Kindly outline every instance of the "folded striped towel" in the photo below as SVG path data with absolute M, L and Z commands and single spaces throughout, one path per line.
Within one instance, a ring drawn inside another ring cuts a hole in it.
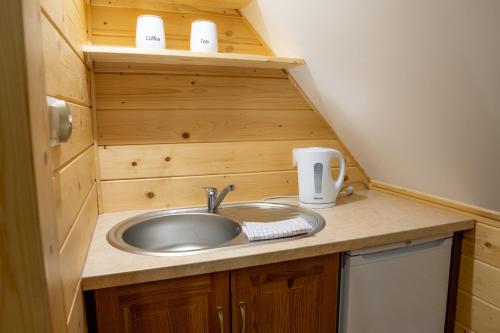
M 247 238 L 251 241 L 266 240 L 295 236 L 301 234 L 307 233 L 311 231 L 313 227 L 303 218 L 298 217 L 290 219 L 273 222 L 243 222 L 242 229 Z

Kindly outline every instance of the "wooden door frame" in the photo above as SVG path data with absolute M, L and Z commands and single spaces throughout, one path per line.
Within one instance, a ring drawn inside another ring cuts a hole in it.
M 45 81 L 41 34 L 40 7 L 39 0 L 1 0 L 0 5 L 0 49 L 2 53 L 0 57 L 0 173 L 0 304 L 0 332 L 66 332 L 66 326 L 58 261 L 58 250 L 55 223 L 55 208 L 53 197 L 50 165 L 48 119 L 45 97 Z

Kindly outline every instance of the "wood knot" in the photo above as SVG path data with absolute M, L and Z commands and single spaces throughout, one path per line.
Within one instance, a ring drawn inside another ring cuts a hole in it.
M 166 158 L 165 156 L 165 161 L 167 162 L 171 161 L 171 157 L 167 156 Z
M 230 53 L 233 52 L 234 49 L 233 46 L 230 45 L 226 47 L 225 50 L 226 53 Z
M 135 167 L 136 165 L 137 167 L 137 162 L 135 161 L 134 161 L 130 164 Z
M 492 249 L 492 244 L 491 243 L 487 241 L 487 242 L 484 243 L 485 247 L 490 249 L 491 247 Z
M 349 178 L 346 174 L 344 177 L 344 181 L 347 181 Z
M 233 32 L 230 30 L 229 30 L 225 32 L 225 35 L 229 37 L 233 35 Z
M 182 136 L 184 139 L 188 139 L 190 136 L 190 134 L 188 132 L 184 132 L 183 134 L 182 132 Z
M 155 197 L 155 193 L 153 192 L 148 192 L 147 195 L 147 197 L 151 199 Z

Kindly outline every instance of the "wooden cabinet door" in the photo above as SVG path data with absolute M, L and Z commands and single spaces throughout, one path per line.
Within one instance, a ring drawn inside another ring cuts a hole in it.
M 224 272 L 169 280 L 96 290 L 94 294 L 97 328 L 100 333 L 116 332 L 139 333 L 145 332 L 156 333 L 182 333 L 229 332 L 229 272 Z M 224 326 L 224 331 L 221 327 L 221 318 Z
M 269 333 L 330 333 L 336 331 L 339 258 L 338 254 L 324 256 L 242 269 L 231 271 L 232 333 L 250 332 Z

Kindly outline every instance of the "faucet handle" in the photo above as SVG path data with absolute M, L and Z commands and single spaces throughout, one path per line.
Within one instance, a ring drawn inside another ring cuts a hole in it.
M 212 195 L 216 195 L 217 193 L 217 188 L 213 187 L 203 187 L 203 189 L 208 193 L 206 194 Z

